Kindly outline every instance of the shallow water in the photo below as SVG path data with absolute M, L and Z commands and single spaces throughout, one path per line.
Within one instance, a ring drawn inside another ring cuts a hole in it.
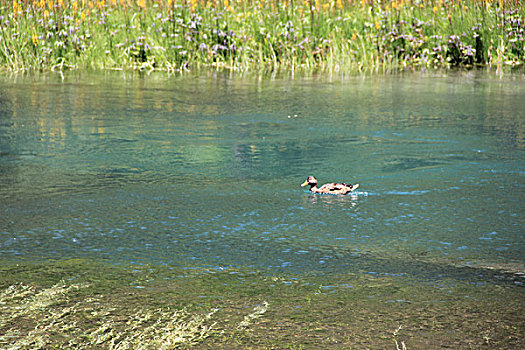
M 0 255 L 3 259 L 31 261 L 81 257 L 118 263 L 143 263 L 223 269 L 231 266 L 283 272 L 324 274 L 329 281 L 331 271 L 396 276 L 418 276 L 432 280 L 446 276 L 487 281 L 492 276 L 467 272 L 458 266 L 513 266 L 513 271 L 524 271 L 524 242 L 525 78 L 521 75 L 498 76 L 481 72 L 449 72 L 445 73 L 365 77 L 232 77 L 222 73 L 202 76 L 129 75 L 124 73 L 88 74 L 0 77 Z M 358 190 L 350 196 L 313 195 L 299 186 L 308 175 L 314 175 L 322 182 L 342 181 L 361 184 Z

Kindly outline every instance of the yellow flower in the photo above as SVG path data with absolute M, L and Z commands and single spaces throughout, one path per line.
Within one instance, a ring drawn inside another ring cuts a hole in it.
M 173 0 L 168 0 L 167 3 L 168 7 L 171 7 L 173 3 Z
M 86 18 L 86 14 L 83 10 L 81 13 L 81 17 L 80 15 L 81 22 L 84 22 Z
M 36 46 L 37 46 L 39 42 L 38 36 L 37 35 L 36 30 L 33 26 L 32 35 L 32 41 L 35 47 Z
M 49 11 L 46 9 L 44 12 L 43 17 L 44 15 L 44 19 L 48 19 L 49 17 Z
M 146 0 L 137 0 L 137 5 L 144 10 L 146 9 Z
M 343 5 L 342 0 L 336 0 L 336 6 L 338 9 L 342 9 L 343 7 Z
M 13 0 L 13 14 L 16 19 L 16 17 L 20 12 L 21 14 L 21 9 L 19 4 L 18 4 L 17 0 Z
M 75 11 L 78 9 L 78 3 L 77 1 L 73 1 L 71 5 L 72 6 L 72 10 Z
M 380 22 L 378 21 L 376 21 L 375 25 L 376 29 L 380 29 Z
M 352 35 L 351 40 L 354 41 L 357 39 L 357 34 L 354 30 L 354 33 Z
M 468 9 L 468 8 L 465 4 L 464 9 L 466 12 Z
M 436 6 L 433 7 L 433 12 L 436 14 L 438 11 L 438 7 Z

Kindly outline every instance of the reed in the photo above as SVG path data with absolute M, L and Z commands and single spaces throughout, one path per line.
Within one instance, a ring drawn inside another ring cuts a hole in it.
M 205 67 L 221 67 L 239 70 L 263 69 L 280 70 L 377 70 L 411 67 L 437 68 L 455 66 L 521 66 L 525 60 L 525 8 L 519 0 L 229 0 L 0 0 L 0 66 L 9 71 L 84 69 L 184 70 Z

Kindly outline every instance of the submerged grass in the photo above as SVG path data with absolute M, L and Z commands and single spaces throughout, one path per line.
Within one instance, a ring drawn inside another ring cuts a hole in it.
M 523 65 L 525 58 L 525 8 L 519 0 L 262 0 L 0 0 L 0 65 L 10 71 L 82 69 L 125 69 L 177 71 L 202 67 L 223 67 L 238 70 L 261 69 L 280 70 L 379 70 L 409 67 L 439 67 L 485 65 L 501 67 Z
M 456 348 L 523 348 L 525 344 L 522 335 L 525 328 L 523 288 L 502 284 L 473 285 L 465 282 L 443 280 L 437 283 L 419 284 L 389 276 L 343 275 L 330 277 L 334 285 L 322 285 L 323 279 L 315 276 L 300 277 L 271 275 L 240 269 L 215 270 L 162 268 L 148 266 L 122 267 L 118 268 L 82 260 L 72 260 L 41 265 L 4 263 L 0 265 L 0 347 L 7 349 L 71 349 L 174 349 L 178 348 L 221 349 L 249 349 L 378 348 L 387 349 Z
M 207 321 L 218 310 L 213 310 L 206 315 L 192 314 L 183 309 L 174 311 L 161 309 L 151 310 L 140 310 L 124 315 L 118 313 L 118 309 L 110 303 L 104 303 L 102 296 L 76 300 L 68 294 L 72 290 L 89 287 L 85 285 L 72 284 L 68 286 L 62 283 L 46 288 L 39 289 L 23 284 L 16 284 L 8 287 L 0 297 L 0 310 L 4 318 L 0 327 L 5 331 L 0 337 L 0 344 L 10 349 L 32 349 L 54 347 L 80 348 L 137 349 L 166 349 L 173 348 L 181 344 L 193 344 L 207 337 L 214 324 Z M 53 295 L 60 298 L 48 298 Z

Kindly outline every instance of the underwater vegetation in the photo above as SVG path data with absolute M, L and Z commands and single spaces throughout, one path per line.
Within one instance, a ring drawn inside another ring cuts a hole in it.
M 455 66 L 522 66 L 525 59 L 525 8 L 519 0 L 253 0 L 0 0 L 0 66 L 7 71 L 84 69 L 124 69 L 180 71 L 204 67 L 225 68 L 242 71 L 254 69 L 299 71 L 304 70 L 357 71 L 408 68 L 439 68 Z
M 44 264 L 36 263 L 25 264 L 2 261 L 0 268 L 0 349 L 218 349 L 346 349 L 353 348 L 406 349 L 439 348 L 470 349 L 474 348 L 513 349 L 523 348 L 524 340 L 522 336 L 524 328 L 522 274 L 482 268 L 460 268 L 479 276 L 494 276 L 490 283 L 470 283 L 473 281 L 445 280 L 422 284 L 415 284 L 395 276 L 342 274 L 337 276 L 333 285 L 322 284 L 325 279 L 317 276 L 280 276 L 243 269 L 184 269 L 147 265 L 111 266 L 79 259 L 73 259 Z

